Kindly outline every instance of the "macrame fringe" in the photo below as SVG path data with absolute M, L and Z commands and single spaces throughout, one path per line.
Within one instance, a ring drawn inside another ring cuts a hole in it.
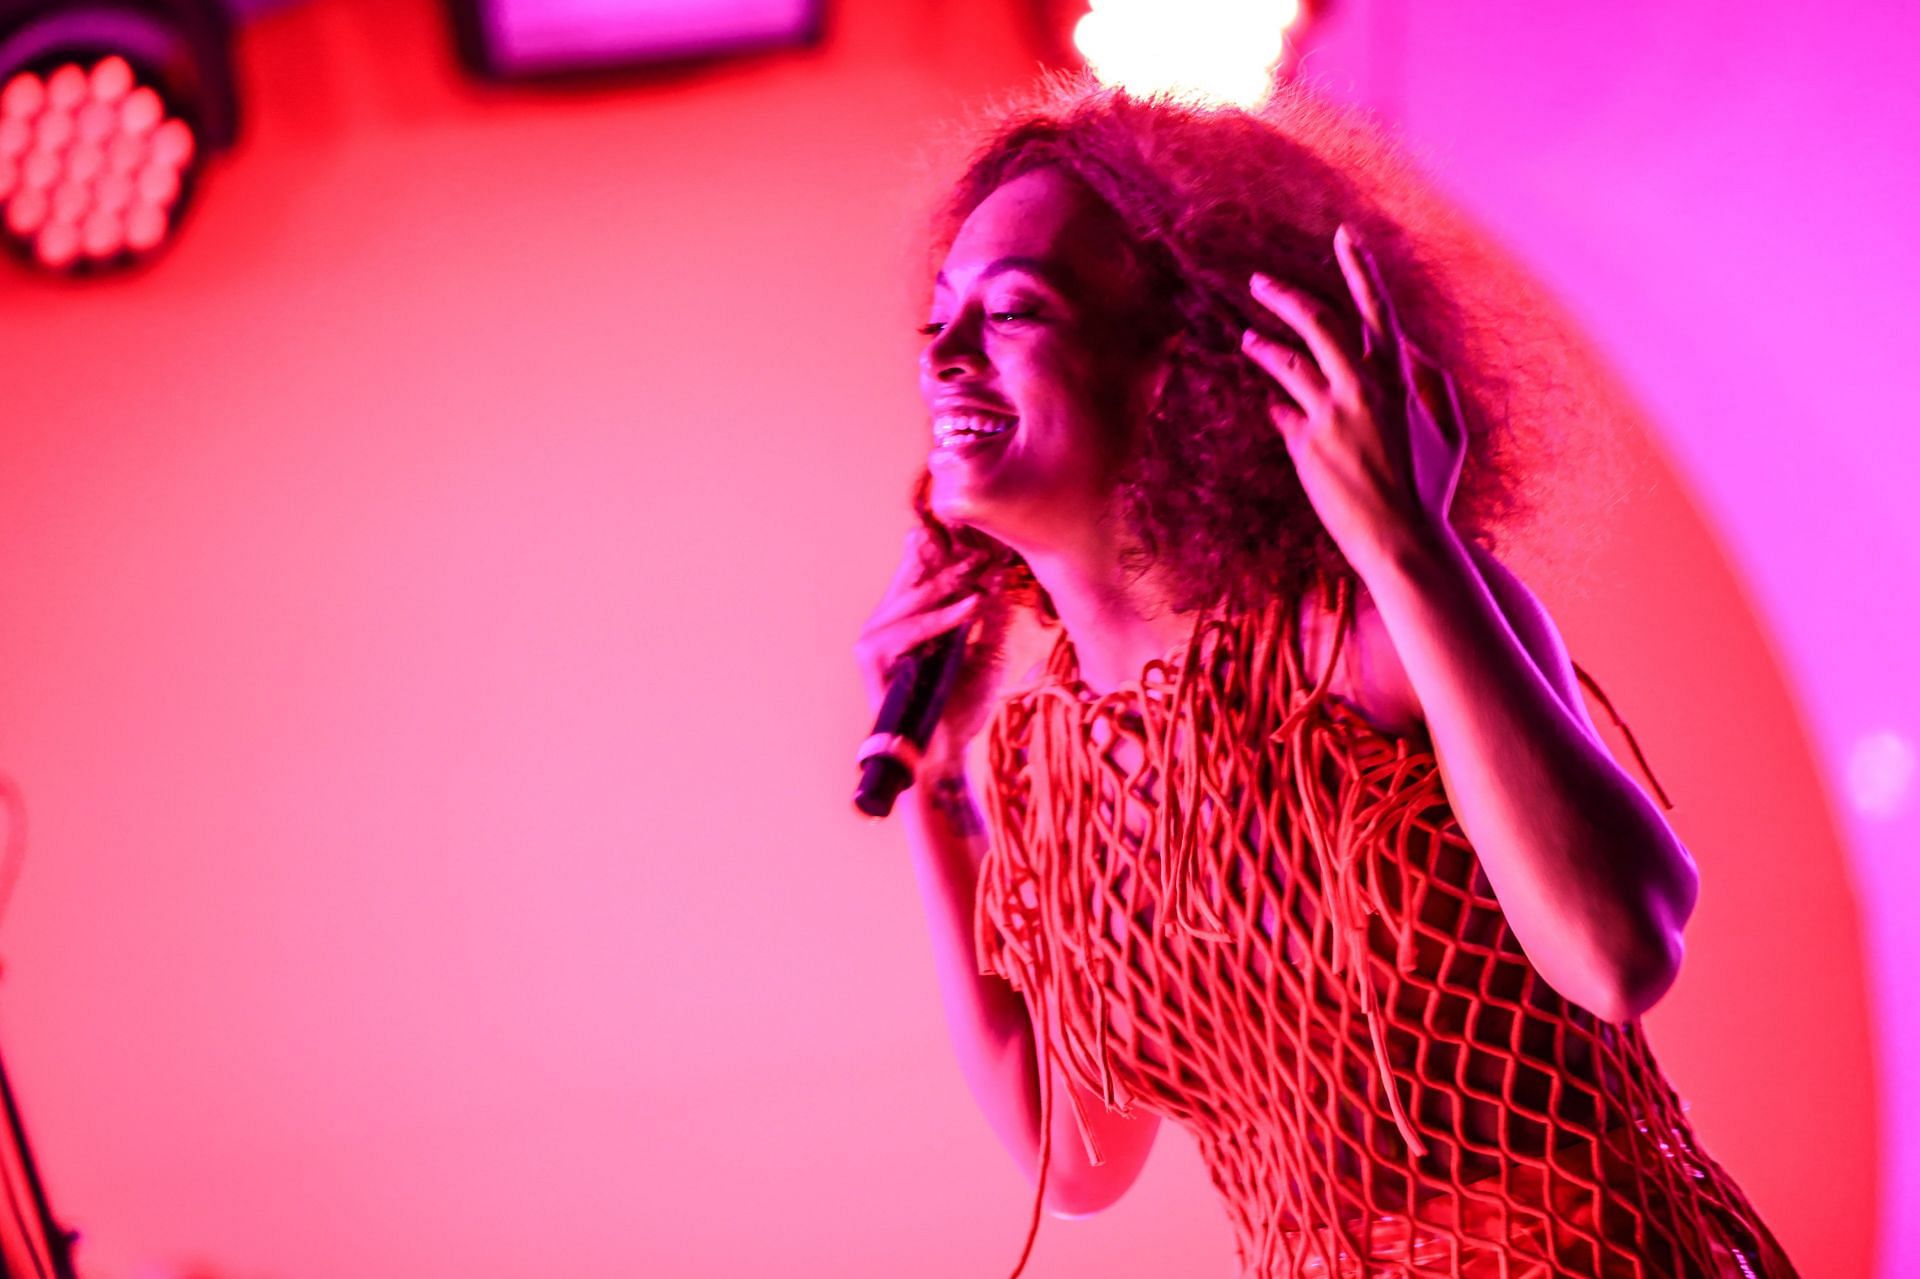
M 1266 663 L 1244 661 L 1255 655 L 1294 663 L 1284 605 L 1274 604 L 1247 624 L 1198 615 L 1160 719 L 1146 732 L 1147 761 L 1163 783 L 1147 846 L 1161 849 L 1164 928 L 1179 927 L 1192 937 L 1230 943 L 1234 937 L 1206 897 L 1197 869 L 1201 838 L 1199 815 L 1208 777 L 1209 753 L 1195 747 L 1233 719 L 1213 670 L 1220 662 L 1266 670 Z M 1296 674 L 1289 687 L 1305 687 L 1270 740 L 1286 742 L 1298 762 L 1292 772 L 1327 896 L 1336 914 L 1333 971 L 1348 978 L 1369 1028 L 1375 1064 L 1398 1133 L 1417 1157 L 1428 1150 L 1403 1106 L 1387 1054 L 1377 1001 L 1365 968 L 1368 916 L 1386 912 L 1355 871 L 1363 842 L 1351 838 L 1359 818 L 1359 787 L 1346 784 L 1337 837 L 1329 835 L 1317 794 L 1325 752 L 1323 734 L 1312 733 L 1311 715 L 1326 699 L 1353 617 L 1352 589 L 1343 578 L 1334 585 L 1335 636 L 1323 670 L 1309 684 Z M 1027 855 L 1035 867 L 1088 848 L 1091 814 L 1082 799 L 1091 789 L 1086 752 L 1075 738 L 1082 711 L 1070 648 L 1063 633 L 1047 663 L 1048 683 L 1033 691 L 1034 737 L 1043 740 L 1044 760 L 1026 769 L 1036 821 Z M 1104 1029 L 1090 1046 L 1071 1024 L 1064 1024 L 1065 1050 L 1051 1038 L 1050 1009 L 1060 1006 L 1049 987 L 1061 977 L 1032 948 L 1015 946 L 1018 980 L 1036 1028 L 1042 1132 L 1036 1190 L 1028 1233 L 1010 1279 L 1018 1279 L 1030 1256 L 1039 1228 L 1051 1155 L 1054 1068 L 1073 1076 L 1062 1056 L 1078 1058 L 1100 1082 L 1101 1099 L 1110 1110 L 1126 1114 L 1131 1099 L 1119 1095 Z M 1105 1163 L 1078 1095 L 1069 1090 L 1079 1136 L 1092 1166 Z M 1140 684 L 1143 704 L 1157 701 L 1167 663 L 1152 663 Z M 989 752 L 1000 763 L 1011 763 L 1004 723 L 997 721 Z M 1106 984 L 1088 974 L 1098 1027 L 1104 1028 Z M 990 954 L 990 913 L 976 915 L 978 953 Z M 1046 893 L 1040 895 L 1044 929 L 1063 924 Z M 1007 830 L 1006 795 L 996 793 L 994 830 Z
M 989 731 L 991 849 L 979 882 L 974 935 L 983 973 L 999 973 L 1023 994 L 1034 1030 L 1041 1124 L 1035 1196 L 1025 1242 L 1009 1279 L 1022 1275 L 1036 1243 L 1053 1155 L 1056 1078 L 1095 1082 L 1109 1112 L 1129 1114 L 1134 1100 L 1114 1068 L 1107 1002 L 1114 979 L 1103 923 L 1079 878 L 1110 837 L 1096 818 L 1102 794 L 1112 793 L 1113 820 L 1124 828 L 1124 801 L 1093 737 L 1089 715 L 1120 694 L 1138 715 L 1142 772 L 1157 779 L 1136 868 L 1144 875 L 1158 852 L 1159 930 L 1214 942 L 1238 940 L 1209 898 L 1203 857 L 1221 836 L 1210 816 L 1232 810 L 1229 800 L 1254 782 L 1250 768 L 1271 765 L 1277 789 L 1266 799 L 1290 810 L 1274 829 L 1299 831 L 1314 869 L 1330 935 L 1329 971 L 1346 988 L 1367 1024 L 1376 1087 L 1409 1154 L 1417 1160 L 1429 1153 L 1388 1054 L 1388 1018 L 1370 968 L 1372 920 L 1388 931 L 1398 973 L 1413 969 L 1415 923 L 1388 901 L 1371 868 L 1394 853 L 1405 870 L 1408 841 L 1445 796 L 1431 757 L 1348 724 L 1349 708 L 1328 706 L 1329 690 L 1355 616 L 1354 587 L 1342 578 L 1331 584 L 1334 637 L 1321 669 L 1309 677 L 1296 650 L 1295 600 L 1238 619 L 1198 616 L 1187 644 L 1174 660 L 1149 663 L 1142 677 L 1101 698 L 1087 693 L 1065 633 L 1056 641 L 1041 684 L 1008 698 Z M 1659 1149 L 1682 1146 L 1685 1121 L 1634 1024 L 1604 1047 L 1608 1070 L 1628 1081 L 1625 1106 L 1656 1119 Z M 1672 808 L 1633 736 L 1593 677 L 1576 665 L 1578 676 L 1620 728 L 1661 803 Z M 1105 1162 L 1077 1088 L 1066 1093 L 1089 1165 Z M 1735 1186 L 1715 1180 L 1729 1204 L 1750 1213 Z M 1287 1176 L 1321 1174 L 1283 1161 Z M 1261 1265 L 1272 1259 L 1273 1236 L 1261 1245 Z M 1666 1176 L 1635 1164 L 1635 1176 Z

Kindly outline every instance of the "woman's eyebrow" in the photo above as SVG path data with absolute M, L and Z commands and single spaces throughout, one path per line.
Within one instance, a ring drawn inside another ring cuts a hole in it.
M 1058 266 L 1042 259 L 1026 255 L 1009 255 L 992 260 L 981 269 L 979 277 L 981 283 L 1009 270 L 1017 270 L 1033 276 L 1053 291 L 1064 296 L 1071 296 L 1070 282 L 1063 279 Z M 935 286 L 951 288 L 951 283 L 943 271 L 936 275 Z

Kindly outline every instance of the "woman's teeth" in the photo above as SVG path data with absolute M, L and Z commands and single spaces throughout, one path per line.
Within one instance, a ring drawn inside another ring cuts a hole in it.
M 936 445 L 943 445 L 954 442 L 997 435 L 1012 429 L 1017 419 L 985 414 L 946 414 L 935 419 L 933 426 Z

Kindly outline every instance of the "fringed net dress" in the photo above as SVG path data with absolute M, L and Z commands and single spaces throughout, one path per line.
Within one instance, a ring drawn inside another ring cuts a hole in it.
M 991 848 L 979 876 L 975 937 L 982 966 L 1024 993 L 1041 1055 L 1116 1111 L 1156 1111 L 1191 1131 L 1232 1222 L 1243 1279 L 1450 1277 L 1516 1279 L 1794 1279 L 1791 1264 L 1731 1177 L 1701 1149 L 1637 1022 L 1608 1024 L 1555 993 L 1528 963 L 1448 805 L 1431 751 L 1379 730 L 1326 691 L 1354 613 L 1350 589 L 1337 584 L 1332 649 L 1317 680 L 1302 670 L 1293 607 L 1199 620 L 1185 649 L 1106 696 L 1086 689 L 1063 631 L 1037 684 L 1008 698 L 989 731 Z M 1052 1071 L 1042 1066 L 1041 1181 L 1017 1275 L 1034 1245 L 1051 1151 Z M 1077 1097 L 1069 1092 L 1089 1161 L 1101 1161 Z

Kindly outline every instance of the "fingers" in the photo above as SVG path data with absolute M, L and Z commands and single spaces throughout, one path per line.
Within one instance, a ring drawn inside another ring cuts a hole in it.
M 935 607 L 944 607 L 966 599 L 975 599 L 985 592 L 986 583 L 965 567 L 953 567 L 941 571 L 921 581 L 897 583 L 887 591 L 868 619 L 867 630 L 885 626 L 902 618 L 924 613 Z
M 1388 343 L 1390 348 L 1397 347 L 1401 339 L 1401 332 L 1391 299 L 1374 258 L 1358 241 L 1344 222 L 1337 228 L 1334 238 L 1336 256 L 1349 289 L 1364 322 L 1369 356 L 1380 342 Z M 1389 348 L 1387 354 L 1397 361 L 1400 352 Z
M 908 533 L 893 579 L 865 623 L 862 634 L 873 634 L 901 620 L 994 592 L 1000 577 L 988 569 L 986 562 L 976 556 L 956 561 L 942 561 L 934 555 L 934 537 L 923 527 L 916 526 Z
M 1242 349 L 1254 362 L 1271 375 L 1302 410 L 1309 410 L 1322 404 L 1330 394 L 1330 388 L 1318 369 L 1303 355 L 1272 339 L 1249 329 L 1243 333 Z M 1276 405 L 1276 412 L 1297 412 L 1288 406 Z
M 950 592 L 956 579 L 979 574 L 985 563 L 977 556 L 957 557 L 941 553 L 936 545 L 935 536 L 924 525 L 916 524 L 907 532 L 900 559 L 887 589 L 889 596 L 927 582 L 942 581 L 947 583 Z
M 1331 315 L 1307 295 L 1291 286 L 1256 272 L 1249 282 L 1254 298 L 1285 323 L 1300 337 L 1313 359 L 1299 363 L 1310 365 L 1314 383 L 1343 396 L 1352 393 L 1355 382 L 1352 364 L 1333 325 Z M 1285 385 L 1287 381 L 1277 369 L 1262 360 L 1262 365 Z M 1271 347 L 1286 348 L 1268 339 L 1260 339 Z M 1243 334 L 1243 349 L 1248 349 L 1248 341 Z M 1299 400 L 1304 408 L 1310 401 Z
M 1457 446 L 1465 436 L 1455 387 L 1448 376 L 1407 341 L 1376 261 L 1344 222 L 1335 230 L 1334 245 L 1338 263 L 1361 320 L 1362 357 L 1355 361 L 1343 341 L 1333 314 L 1308 293 L 1256 272 L 1249 281 L 1253 296 L 1299 335 L 1312 360 L 1250 329 L 1243 333 L 1242 348 L 1286 390 L 1308 419 L 1320 416 L 1330 408 L 1366 404 L 1395 403 L 1408 394 L 1418 396 L 1430 415 Z M 1298 415 L 1283 406 L 1274 408 L 1275 421 L 1285 433 Z
M 876 693 L 901 656 L 926 641 L 961 626 L 968 627 L 966 639 L 974 640 L 974 621 L 985 606 L 985 597 L 975 594 L 933 610 L 912 613 L 888 620 L 870 620 L 853 647 L 856 660 L 867 672 Z
M 891 585 L 895 588 L 925 580 L 930 573 L 937 570 L 933 555 L 933 536 L 924 525 L 916 523 L 907 533 L 901 556 Z
M 955 686 L 943 724 L 955 717 L 955 708 L 982 703 L 974 692 L 962 699 L 963 688 L 982 689 L 998 669 L 1013 611 L 1003 570 L 990 567 L 989 561 L 977 554 L 953 562 L 936 555 L 937 537 L 922 526 L 910 531 L 894 579 L 863 626 L 851 650 L 875 710 L 883 704 L 892 674 L 903 654 L 956 628 L 962 628 L 967 649 L 961 663 L 961 683 Z M 959 717 L 978 727 L 970 710 Z
M 1440 427 L 1450 446 L 1461 447 L 1466 435 L 1457 387 L 1452 377 L 1421 350 L 1408 341 L 1405 347 L 1413 393 L 1418 396 L 1432 419 Z
M 899 652 L 909 649 L 918 644 L 969 622 L 982 609 L 984 597 L 978 594 L 971 594 L 952 604 L 904 619 L 896 624 L 892 636 L 898 643 Z

